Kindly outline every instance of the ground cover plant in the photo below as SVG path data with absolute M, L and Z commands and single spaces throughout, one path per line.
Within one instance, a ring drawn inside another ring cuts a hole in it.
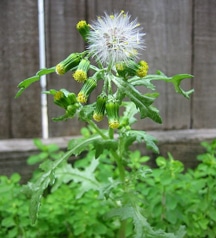
M 152 168 L 145 163 L 150 159 L 141 155 L 139 151 L 130 152 L 130 162 L 127 167 L 126 175 L 131 181 L 127 181 L 131 191 L 136 191 L 136 196 L 139 197 L 139 205 L 143 210 L 146 218 L 152 227 L 170 232 L 174 231 L 181 226 L 185 226 L 185 237 L 192 238 L 215 237 L 216 217 L 215 195 L 216 189 L 215 181 L 216 165 L 216 139 L 210 143 L 202 142 L 207 151 L 203 154 L 198 156 L 200 162 L 196 168 L 186 170 L 181 162 L 175 159 L 170 155 L 166 158 L 159 156 L 156 161 L 158 167 Z M 5 176 L 0 176 L 0 194 L 1 198 L 0 203 L 0 237 L 16 238 L 19 237 L 40 238 L 51 237 L 55 238 L 64 237 L 118 237 L 121 227 L 121 221 L 116 217 L 110 220 L 107 216 L 112 209 L 120 206 L 120 200 L 103 199 L 96 190 L 90 190 L 77 200 L 77 196 L 80 192 L 80 185 L 71 181 L 68 183 L 62 173 L 63 166 L 56 171 L 57 177 L 55 185 L 51 190 L 47 190 L 42 200 L 40 214 L 36 222 L 33 226 L 29 219 L 28 202 L 30 198 L 23 193 L 23 186 L 19 184 L 20 177 L 18 174 L 14 174 L 9 178 Z M 104 151 L 100 158 L 95 170 L 95 177 L 98 181 L 106 183 L 109 179 L 118 177 L 118 172 L 114 160 L 108 161 L 107 156 L 108 151 Z M 38 139 L 35 142 L 41 152 L 27 159 L 29 164 L 33 164 L 50 159 L 58 160 L 61 156 L 62 152 L 58 150 L 57 145 L 43 145 Z M 74 172 L 73 177 L 79 170 L 80 174 L 84 168 L 88 168 L 94 156 L 94 152 L 90 152 L 81 159 L 77 160 L 71 164 L 66 164 Z M 120 184 L 111 190 L 114 199 L 123 192 Z M 126 230 L 126 237 L 133 237 L 133 225 L 129 223 Z M 36 181 L 40 171 L 36 170 L 31 181 Z M 137 173 L 137 169 L 145 170 L 145 176 L 141 173 Z
M 59 89 L 51 89 L 44 92 L 50 95 L 56 105 L 62 108 L 64 114 L 52 119 L 56 121 L 68 120 L 75 117 L 87 123 L 88 127 L 83 133 L 82 137 L 70 141 L 67 151 L 57 158 L 42 159 L 40 170 L 34 180 L 29 182 L 25 190 L 30 197 L 30 217 L 33 223 L 37 221 L 39 210 L 41 214 L 44 208 L 39 209 L 44 195 L 49 188 L 54 189 L 64 182 L 68 187 L 78 185 L 75 199 L 79 201 L 93 191 L 106 203 L 108 210 L 105 217 L 110 219 L 109 227 L 117 225 L 111 222 L 117 218 L 120 224 L 115 237 L 179 237 L 183 237 L 185 233 L 183 226 L 176 227 L 170 230 L 158 224 L 151 225 L 144 214 L 149 210 L 143 206 L 143 202 L 149 202 L 148 207 L 154 202 L 145 200 L 145 192 L 139 193 L 137 182 L 144 179 L 149 170 L 144 168 L 137 162 L 132 160 L 130 146 L 134 143 L 145 143 L 147 147 L 157 153 L 159 152 L 154 138 L 145 131 L 132 129 L 137 120 L 138 114 L 141 119 L 149 118 L 158 123 L 163 123 L 158 109 L 153 104 L 159 95 L 153 82 L 157 80 L 172 84 L 176 92 L 188 98 L 194 90 L 185 91 L 181 86 L 182 80 L 193 77 L 188 74 L 180 74 L 169 77 L 160 71 L 155 74 L 148 74 L 148 62 L 139 59 L 140 51 L 145 48 L 144 39 L 144 34 L 137 20 L 132 20 L 129 14 L 123 11 L 111 15 L 106 14 L 90 24 L 83 20 L 77 23 L 77 28 L 87 45 L 86 51 L 72 53 L 65 59 L 52 68 L 39 70 L 35 75 L 21 82 L 18 86 L 19 90 L 16 97 L 20 96 L 31 84 L 39 80 L 41 76 L 55 72 L 61 76 L 70 71 L 75 83 L 80 84 L 80 91 L 77 95 L 63 88 Z M 83 163 L 81 168 L 71 166 L 67 161 L 72 156 L 79 156 L 91 150 L 93 154 L 88 164 Z M 109 169 L 112 164 L 111 177 L 106 173 L 102 176 L 97 175 L 97 168 L 104 163 L 100 162 L 106 153 L 105 163 Z M 95 101 L 90 104 L 88 100 L 96 87 L 99 93 Z M 100 121 L 107 118 L 107 129 L 100 128 Z M 96 233 L 100 231 L 101 226 L 92 231 Z M 86 225 L 78 229 L 89 230 Z M 93 238 L 101 234 L 92 234 Z M 151 194 L 151 187 L 146 190 Z M 159 204 L 160 208 L 164 208 L 163 204 Z M 109 232 L 105 232 L 108 238 Z M 76 221 L 77 227 L 80 222 Z M 105 233 L 100 237 L 105 237 Z

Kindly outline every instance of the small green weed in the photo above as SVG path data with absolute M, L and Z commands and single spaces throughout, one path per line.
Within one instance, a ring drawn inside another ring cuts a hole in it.
M 85 237 L 108 238 L 119 236 L 122 229 L 122 223 L 116 215 L 126 216 L 126 237 L 133 237 L 133 226 L 122 205 L 122 186 L 117 182 L 118 172 L 114 165 L 114 161 L 109 156 L 108 150 L 104 152 L 98 159 L 94 159 L 94 152 L 90 152 L 82 159 L 75 161 L 72 166 L 66 163 L 56 170 L 56 179 L 53 187 L 48 190 L 41 203 L 40 215 L 33 226 L 30 221 L 28 208 L 29 198 L 23 191 L 29 191 L 19 183 L 21 177 L 17 174 L 13 174 L 9 179 L 5 176 L 0 176 L 0 220 L 0 237 L 15 238 L 19 237 L 24 238 L 50 238 L 71 237 L 78 238 Z M 167 159 L 159 156 L 156 161 L 158 167 L 152 169 L 145 164 L 149 158 L 141 155 L 139 151 L 130 152 L 128 167 L 126 172 L 127 196 L 123 196 L 126 201 L 136 202 L 142 209 L 149 223 L 155 229 L 162 229 L 167 232 L 173 232 L 183 225 L 187 228 L 185 238 L 203 238 L 207 237 L 214 238 L 216 233 L 216 185 L 215 181 L 216 169 L 216 139 L 211 143 L 202 143 L 208 152 L 198 156 L 200 163 L 195 169 L 184 172 L 184 167 L 182 163 L 176 160 L 169 154 Z M 43 146 L 36 139 L 36 143 L 42 152 L 34 156 L 34 163 L 41 161 L 41 156 L 50 148 L 55 148 L 55 146 Z M 92 180 L 85 176 L 87 172 L 94 173 Z M 113 180 L 112 186 L 105 186 L 109 180 Z M 56 149 L 55 154 L 61 156 L 61 152 Z M 85 190 L 85 186 L 92 186 L 92 189 Z M 33 177 L 33 181 L 38 175 L 38 171 Z M 104 184 L 103 189 L 98 184 Z M 99 186 L 96 191 L 94 185 Z M 33 157 L 29 157 L 31 163 Z M 128 205 L 127 211 L 131 209 Z

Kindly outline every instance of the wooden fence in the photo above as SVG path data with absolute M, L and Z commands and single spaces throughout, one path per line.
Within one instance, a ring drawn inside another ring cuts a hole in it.
M 83 42 L 75 27 L 76 23 L 83 19 L 90 21 L 105 11 L 110 12 L 123 9 L 131 14 L 133 18 L 137 17 L 146 32 L 146 44 L 147 48 L 141 57 L 149 62 L 151 74 L 158 69 L 170 76 L 179 73 L 192 73 L 195 77 L 191 80 L 187 80 L 184 84 L 185 89 L 195 88 L 195 92 L 190 101 L 175 93 L 173 88 L 163 83 L 158 83 L 157 88 L 161 95 L 155 105 L 159 108 L 163 121 L 162 125 L 156 124 L 147 119 L 138 123 L 137 128 L 156 130 L 216 128 L 216 23 L 216 0 L 210 0 L 106 0 L 45 0 L 46 42 L 46 50 L 47 56 L 46 63 L 47 67 L 53 66 L 73 51 L 81 51 L 85 48 Z M 1 53 L 0 70 L 1 74 L 0 101 L 1 108 L 0 113 L 0 139 L 15 138 L 24 138 L 41 137 L 40 85 L 37 83 L 31 87 L 19 98 L 15 100 L 14 97 L 17 91 L 17 84 L 22 80 L 35 74 L 39 67 L 38 30 L 38 13 L 36 0 L 0 0 L 0 45 Z M 75 119 L 67 122 L 52 122 L 50 118 L 63 114 L 61 110 L 54 106 L 50 97 L 48 102 L 49 124 L 49 132 L 51 137 L 75 135 L 79 133 L 82 123 Z M 48 88 L 78 90 L 72 79 L 70 74 L 59 78 L 54 74 L 48 77 Z

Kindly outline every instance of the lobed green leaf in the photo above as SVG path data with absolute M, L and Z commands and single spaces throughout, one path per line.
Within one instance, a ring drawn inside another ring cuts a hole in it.
M 28 78 L 20 82 L 17 87 L 19 88 L 19 91 L 16 93 L 15 98 L 18 98 L 24 91 L 26 89 L 33 83 L 41 79 L 39 78 L 43 75 L 49 74 L 55 72 L 55 67 L 50 67 L 52 68 L 47 68 L 39 70 L 36 74 L 37 75 Z

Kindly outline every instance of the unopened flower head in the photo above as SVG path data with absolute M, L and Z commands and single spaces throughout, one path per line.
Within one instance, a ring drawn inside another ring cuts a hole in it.
M 89 44 L 88 48 L 90 52 L 96 59 L 101 61 L 103 65 L 104 64 L 114 64 L 120 61 L 126 62 L 130 59 L 134 59 L 138 57 L 138 51 L 144 48 L 144 40 L 143 38 L 145 34 L 141 32 L 141 28 L 136 19 L 130 22 L 130 15 L 121 11 L 119 14 L 115 14 L 110 16 L 105 13 L 105 16 L 101 17 L 90 25 L 91 29 L 88 35 L 87 40 Z

